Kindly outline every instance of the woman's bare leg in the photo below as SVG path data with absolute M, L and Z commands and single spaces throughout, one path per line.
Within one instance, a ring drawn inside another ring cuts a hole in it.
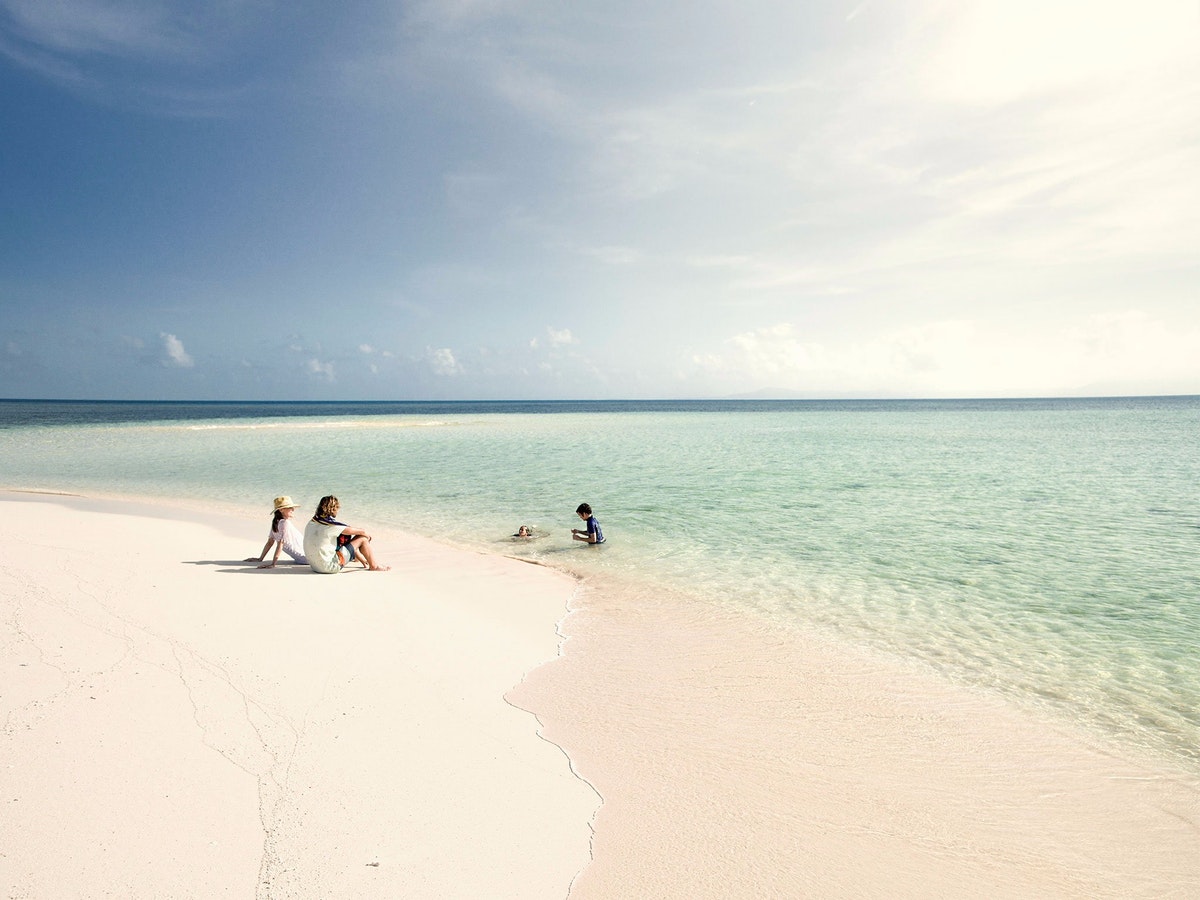
M 370 540 L 364 536 L 359 536 L 354 538 L 351 542 L 357 556 L 369 570 L 376 571 L 387 571 L 391 567 L 377 564 L 370 546 Z

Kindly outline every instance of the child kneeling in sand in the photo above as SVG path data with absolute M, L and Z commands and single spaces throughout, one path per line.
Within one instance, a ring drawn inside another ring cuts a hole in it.
M 586 522 L 586 529 L 571 529 L 573 540 L 585 542 L 594 545 L 604 543 L 605 539 L 599 523 L 595 517 L 589 504 L 581 503 L 576 511 L 577 515 Z
M 304 534 L 304 552 L 313 571 L 325 574 L 336 574 L 355 559 L 371 571 L 387 571 L 390 567 L 377 564 L 370 546 L 371 536 L 361 529 L 356 529 L 334 520 L 341 505 L 335 496 L 330 495 L 322 498 L 313 517 L 307 524 Z

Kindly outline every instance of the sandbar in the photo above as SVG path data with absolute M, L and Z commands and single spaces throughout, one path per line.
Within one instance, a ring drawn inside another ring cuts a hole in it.
M 318 575 L 299 565 L 263 571 L 241 561 L 261 549 L 270 522 L 142 503 L 8 492 L 0 494 L 0 670 L 0 883 L 7 898 L 125 897 L 360 898 L 566 897 L 576 875 L 590 860 L 590 822 L 600 801 L 557 747 L 539 737 L 536 718 L 504 701 L 505 692 L 560 649 L 555 628 L 576 585 L 569 576 L 509 559 L 452 549 L 409 535 L 376 533 L 376 550 L 393 571 Z

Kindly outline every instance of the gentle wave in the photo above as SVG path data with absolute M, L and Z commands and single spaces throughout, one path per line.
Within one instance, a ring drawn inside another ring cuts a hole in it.
M 329 430 L 372 429 L 389 430 L 413 428 L 453 427 L 456 423 L 441 421 L 410 422 L 406 421 L 344 421 L 322 422 L 281 422 L 273 421 L 256 423 L 223 423 L 180 425 L 142 425 L 134 426 L 156 431 L 240 431 Z

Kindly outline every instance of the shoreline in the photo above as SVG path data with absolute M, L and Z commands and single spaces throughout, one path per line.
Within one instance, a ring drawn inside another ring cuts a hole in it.
M 604 800 L 596 815 L 594 860 L 578 877 L 571 900 L 650 896 L 662 898 L 950 896 L 1100 898 L 1195 896 L 1200 888 L 1200 778 L 1153 758 L 1131 758 L 1054 719 L 1033 714 L 996 694 L 955 685 L 914 664 L 726 609 L 705 609 L 665 596 L 611 596 L 585 589 L 563 621 L 564 654 L 536 670 L 509 694 L 511 701 L 538 714 L 547 738 L 562 747 Z
M 49 593 L 102 584 L 141 597 L 132 611 L 75 610 L 75 628 L 123 635 L 120 657 L 109 647 L 108 673 L 130 660 L 153 660 L 171 689 L 185 684 L 192 714 L 178 717 L 174 733 L 202 732 L 171 747 L 188 750 L 186 802 L 205 809 L 211 784 L 233 779 L 212 822 L 240 821 L 241 879 L 258 862 L 258 896 L 463 896 L 522 896 L 710 898 L 780 896 L 1156 897 L 1200 892 L 1200 778 L 1131 756 L 989 693 L 957 686 L 904 661 L 727 609 L 688 603 L 644 585 L 613 591 L 604 579 L 580 582 L 548 565 L 380 529 L 393 572 L 325 580 L 302 568 L 262 573 L 239 560 L 261 548 L 267 517 L 215 516 L 200 506 L 7 491 L 0 502 L 125 520 L 158 556 L 151 593 L 137 567 L 108 563 L 95 545 L 69 546 L 80 527 L 72 517 L 56 519 L 75 573 L 66 582 L 26 559 L 16 561 L 28 588 Z M 86 717 L 92 698 L 48 688 L 15 701 L 22 715 L 44 703 Z M 423 799 L 420 832 L 371 793 L 403 784 Z M 197 569 L 180 571 L 181 549 L 163 531 L 198 536 L 228 550 L 228 560 L 188 558 Z M 171 818 L 167 833 L 190 844 L 185 858 L 208 859 L 213 834 Z M 221 894 L 197 861 L 174 892 Z M 0 826 L 0 843 L 31 859 L 30 829 Z M 340 726 L 329 702 L 356 710 L 348 744 L 320 730 Z M 164 584 L 188 601 L 167 605 L 171 627 L 188 638 L 161 643 Z M 498 772 L 488 754 L 499 728 L 507 736 L 510 771 Z M 32 642 L 22 616 L 5 609 L 10 647 Z M 346 843 L 354 835 L 378 850 L 376 860 L 349 859 Z M 129 857 L 119 889 L 153 882 Z M 380 623 L 417 629 L 396 653 Z M 41 649 L 23 661 L 63 673 L 72 669 Z M 444 770 L 456 755 L 477 777 L 462 785 Z M 268 579 L 221 597 L 235 572 Z M 283 631 L 291 653 L 264 653 L 265 638 Z M 475 665 L 511 643 L 502 671 Z M 163 851 L 145 835 L 123 835 L 152 856 Z M 303 823 L 315 818 L 339 823 L 311 836 Z M 40 764 L 44 743 L 27 745 L 23 762 Z M 79 673 L 92 650 L 63 652 Z M 4 738 L 21 737 L 9 700 Z M 119 810 L 128 798 L 88 781 Z M 126 736 L 150 727 L 136 718 L 121 720 Z M 294 798 L 300 782 L 315 785 L 320 797 Z M 511 892 L 495 886 L 493 871 L 510 873 Z M 69 803 L 42 780 L 43 801 Z M 87 831 L 115 813 L 94 808 Z M 417 783 L 388 766 L 415 764 Z M 371 773 L 370 788 L 348 773 L 357 766 Z M 137 689 L 126 671 L 111 692 Z M 257 813 L 243 783 L 257 779 Z M 9 545 L 22 543 L 9 515 Z M 404 839 L 421 839 L 419 861 Z M 13 850 L 0 862 L 7 881 Z M 260 588 L 279 588 L 263 605 Z M 312 859 L 333 856 L 324 871 Z
M 327 579 L 298 566 L 262 571 L 241 559 L 260 550 L 269 519 L 213 516 L 175 505 L 5 491 L 2 540 L 19 550 L 0 574 L 3 674 L 0 713 L 7 766 L 0 771 L 5 816 L 0 818 L 0 879 L 12 897 L 123 895 L 264 897 L 561 896 L 590 859 L 591 821 L 599 801 L 589 786 L 572 775 L 560 749 L 540 737 L 536 718 L 504 701 L 504 693 L 559 650 L 555 628 L 576 585 L 563 575 L 498 557 L 470 556 L 411 535 L 376 532 L 391 572 L 352 571 Z

